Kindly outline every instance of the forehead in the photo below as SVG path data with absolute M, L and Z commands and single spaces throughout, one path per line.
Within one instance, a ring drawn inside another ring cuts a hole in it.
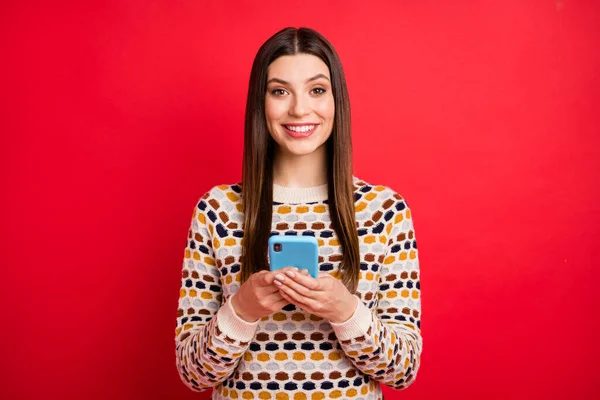
M 269 79 L 274 77 L 282 79 L 292 83 L 304 83 L 306 79 L 307 79 L 321 73 L 330 78 L 329 70 L 327 66 L 319 57 L 309 54 L 296 54 L 294 55 L 287 55 L 279 57 L 270 64 L 267 71 L 267 78 Z

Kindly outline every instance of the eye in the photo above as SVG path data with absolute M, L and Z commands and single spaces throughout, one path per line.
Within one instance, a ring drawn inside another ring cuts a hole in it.
M 316 94 L 320 95 L 326 92 L 327 91 L 323 88 L 314 88 L 313 91 L 321 91 L 316 93 Z
M 284 94 L 285 92 L 285 90 L 277 88 L 278 89 L 273 89 L 269 92 L 272 94 L 276 96 L 280 96 Z

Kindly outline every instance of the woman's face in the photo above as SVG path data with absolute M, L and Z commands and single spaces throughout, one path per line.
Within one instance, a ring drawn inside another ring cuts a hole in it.
M 312 153 L 323 145 L 329 137 L 332 131 L 335 107 L 328 66 L 319 58 L 308 54 L 298 54 L 279 57 L 269 65 L 267 73 L 267 88 L 265 100 L 265 108 L 267 127 L 272 137 L 278 145 L 278 150 L 291 155 L 304 155 Z

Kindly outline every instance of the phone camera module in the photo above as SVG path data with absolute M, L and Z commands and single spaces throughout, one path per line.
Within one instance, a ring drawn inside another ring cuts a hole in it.
M 280 243 L 275 243 L 274 246 L 274 251 L 277 252 L 281 252 L 282 248 L 282 244 Z

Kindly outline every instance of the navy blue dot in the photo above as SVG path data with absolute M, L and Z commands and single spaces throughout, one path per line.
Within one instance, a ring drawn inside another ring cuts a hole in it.
M 384 219 L 386 222 L 392 219 L 394 215 L 394 212 L 390 210 L 386 212 L 384 216 Z
M 187 286 L 188 288 L 193 286 L 193 283 L 191 279 L 186 279 L 185 284 L 186 288 Z
M 191 249 L 195 249 L 196 247 L 196 242 L 194 240 L 190 240 L 189 243 L 190 250 Z
M 333 383 L 328 381 L 325 381 L 320 384 L 321 389 L 327 390 L 333 388 Z
M 218 225 L 217 223 L 216 229 L 219 236 L 219 237 L 223 238 L 228 236 L 228 232 L 223 225 L 219 223 Z
M 406 207 L 406 203 L 405 205 L 404 201 L 403 201 L 396 203 L 396 207 L 395 205 L 396 210 L 401 211 L 405 209 Z
M 350 384 L 348 380 L 345 379 L 343 380 L 338 383 L 338 387 L 343 388 L 345 388 L 349 386 Z
M 203 200 L 199 202 L 197 206 L 200 210 L 204 211 L 207 207 L 207 203 Z
M 297 344 L 293 342 L 287 342 L 285 343 L 284 344 L 284 350 L 296 350 L 297 346 Z
M 356 378 L 355 378 L 353 382 L 353 386 L 357 386 L 357 387 L 362 385 L 363 383 L 363 379 L 360 377 Z
M 213 292 L 217 293 L 221 291 L 221 287 L 217 285 L 210 285 L 209 289 Z
M 268 351 L 275 351 L 279 349 L 279 345 L 276 343 L 270 342 L 265 345 L 265 349 Z
M 382 291 L 388 290 L 389 288 L 389 284 L 385 283 L 387 284 L 382 284 L 379 286 L 379 290 Z
M 285 306 L 282 309 L 286 311 L 292 311 L 296 310 L 296 306 L 293 304 L 289 304 Z
M 201 289 L 207 288 L 206 287 L 205 283 L 201 281 L 197 281 L 195 284 L 196 288 Z
M 366 263 L 360 263 L 360 269 L 363 271 L 367 271 L 368 269 L 368 264 Z
M 230 267 L 230 271 L 233 275 L 233 273 L 236 273 L 240 271 L 240 264 L 234 264 Z
M 246 388 L 246 386 L 243 382 L 239 381 L 237 381 L 235 386 L 237 390 L 242 390 Z
M 298 236 L 298 232 L 294 231 L 286 231 L 285 234 L 285 236 Z
M 304 382 L 302 386 L 303 389 L 308 391 L 313 390 L 315 390 L 316 387 L 314 383 L 312 382 Z
M 320 237 L 325 238 L 329 238 L 333 237 L 334 233 L 333 231 L 329 230 L 325 230 L 320 233 Z
M 261 346 L 257 343 L 255 342 L 251 342 L 249 348 L 252 351 L 259 351 L 261 350 Z
M 315 236 L 315 232 L 313 231 L 304 231 L 302 234 L 302 236 L 313 236 L 313 237 Z
M 362 236 L 364 236 L 368 234 L 368 229 L 365 228 L 361 228 L 360 230 L 359 228 L 357 232 L 359 237 Z
M 243 231 L 239 230 L 237 230 L 233 232 L 233 236 L 237 238 L 243 238 L 244 234 L 243 235 Z
M 327 342 L 322 342 L 324 343 L 320 343 L 319 346 L 320 350 L 325 351 L 331 350 L 333 349 L 333 345 L 331 343 Z
M 262 384 L 259 382 L 251 382 L 249 386 L 251 390 L 258 390 L 262 389 Z
M 370 185 L 366 185 L 364 186 L 359 190 L 364 193 L 368 193 L 372 188 Z
M 399 252 L 402 248 L 401 245 L 397 244 L 396 244 L 390 249 L 391 253 L 395 253 Z
M 233 191 L 239 194 L 242 191 L 240 186 L 238 185 L 232 185 L 231 188 Z
M 330 271 L 334 269 L 333 264 L 329 263 L 323 263 L 322 265 L 321 263 L 320 270 L 323 271 Z
M 270 390 L 279 390 L 280 386 L 277 382 L 270 382 L 268 383 L 267 384 L 267 389 Z
M 379 233 L 383 232 L 384 228 L 384 224 L 380 222 L 375 226 L 372 228 L 372 232 L 375 234 L 379 234 Z
M 215 213 L 211 210 L 209 210 L 207 214 L 209 218 L 212 222 L 215 222 L 217 218 Z
M 296 390 L 297 388 L 297 384 L 292 382 L 288 382 L 284 385 L 284 389 L 287 390 Z
M 396 282 L 395 282 L 393 287 L 396 289 L 402 288 L 404 284 L 402 281 L 398 281 Z
M 315 347 L 313 343 L 309 342 L 304 342 L 306 343 L 302 343 L 301 348 L 303 350 L 314 350 Z

